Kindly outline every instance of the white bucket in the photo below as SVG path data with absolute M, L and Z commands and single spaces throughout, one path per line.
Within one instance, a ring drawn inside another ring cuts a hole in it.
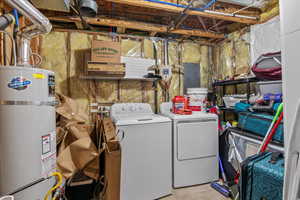
M 206 102 L 208 90 L 207 88 L 189 88 L 188 87 L 187 92 L 189 99 L 189 105 L 191 110 L 196 111 L 205 111 L 206 106 Z

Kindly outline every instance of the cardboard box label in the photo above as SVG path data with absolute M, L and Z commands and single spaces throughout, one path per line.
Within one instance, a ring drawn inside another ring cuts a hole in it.
M 93 40 L 92 45 L 91 57 L 91 61 L 96 62 L 118 63 L 120 63 L 121 51 L 121 46 L 119 42 L 113 42 L 103 41 Z

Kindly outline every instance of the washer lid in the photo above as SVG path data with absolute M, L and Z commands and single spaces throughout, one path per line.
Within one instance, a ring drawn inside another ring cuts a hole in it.
M 120 114 L 122 115 L 117 115 L 112 118 L 117 126 L 123 125 L 146 124 L 157 123 L 168 122 L 172 121 L 168 118 L 160 115 L 152 114 Z

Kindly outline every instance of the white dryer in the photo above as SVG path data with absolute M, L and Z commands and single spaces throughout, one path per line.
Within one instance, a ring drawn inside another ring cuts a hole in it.
M 171 146 L 171 121 L 169 118 L 159 115 L 154 114 L 149 104 L 135 103 L 126 103 L 122 104 L 114 104 L 111 109 L 111 116 L 117 127 L 119 137 L 122 151 L 121 172 L 121 200 L 152 200 L 171 194 L 172 184 L 172 166 L 171 161 L 172 157 Z
M 218 117 L 213 114 L 209 114 L 202 112 L 195 112 L 191 115 L 178 115 L 171 112 L 172 103 L 162 103 L 160 109 L 162 114 L 172 119 L 173 123 L 173 187 L 177 188 L 195 185 L 202 184 L 218 180 L 219 176 L 218 159 Z

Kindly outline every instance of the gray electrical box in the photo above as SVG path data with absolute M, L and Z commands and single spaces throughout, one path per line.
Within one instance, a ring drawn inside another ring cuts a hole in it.
M 201 86 L 200 79 L 200 65 L 197 63 L 183 63 L 184 67 L 184 92 L 186 92 L 186 89 L 189 88 L 199 88 Z

